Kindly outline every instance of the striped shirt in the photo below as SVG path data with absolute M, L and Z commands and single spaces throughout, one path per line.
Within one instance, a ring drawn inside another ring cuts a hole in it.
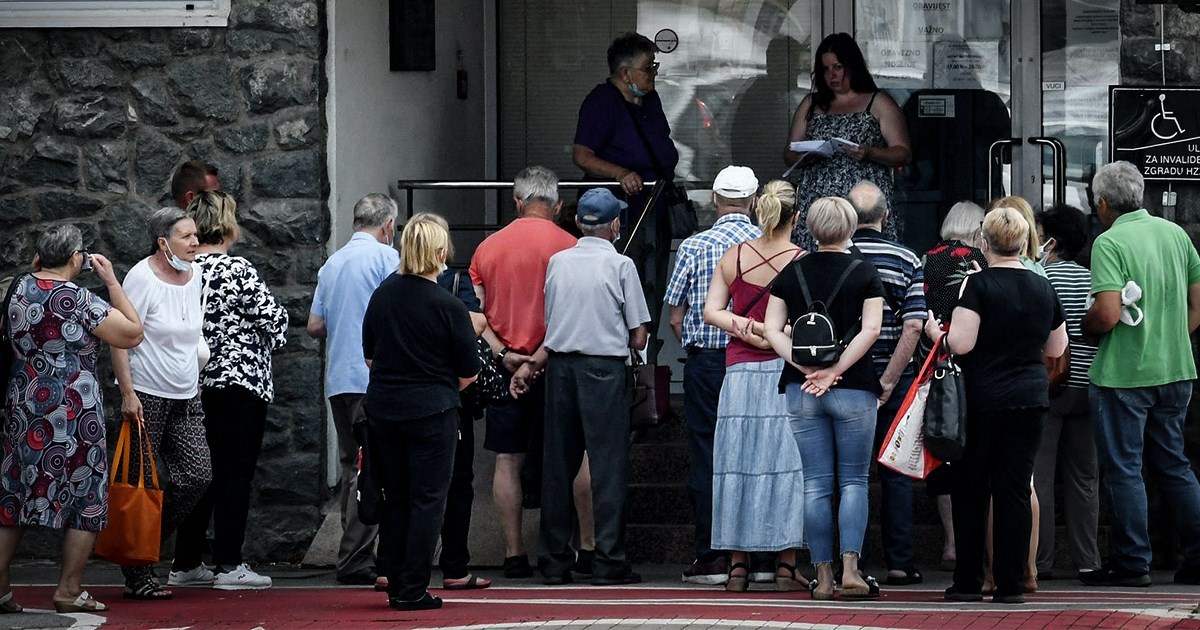
M 1064 260 L 1052 263 L 1046 267 L 1046 274 L 1062 305 L 1066 321 L 1070 354 L 1070 368 L 1066 386 L 1074 388 L 1087 388 L 1090 383 L 1088 372 L 1099 349 L 1083 342 L 1081 328 L 1081 322 L 1087 310 L 1085 305 L 1091 286 L 1090 271 L 1074 262 Z
M 711 228 L 687 238 L 680 245 L 677 251 L 675 265 L 663 300 L 670 306 L 687 306 L 682 328 L 682 342 L 684 346 L 712 349 L 724 349 L 728 342 L 728 334 L 719 328 L 706 324 L 703 319 L 703 309 L 715 269 L 722 255 L 733 246 L 760 237 L 761 232 L 745 214 L 735 212 L 719 217 Z
M 884 309 L 880 334 L 871 351 L 876 374 L 881 377 L 891 359 L 901 335 L 904 320 L 924 320 L 928 317 L 924 289 L 924 274 L 920 259 L 915 252 L 893 241 L 885 239 L 880 231 L 868 228 L 858 229 L 853 238 L 853 245 L 860 252 L 864 259 L 876 268 L 884 287 Z M 915 367 L 910 359 L 902 375 L 911 375 L 915 373 Z

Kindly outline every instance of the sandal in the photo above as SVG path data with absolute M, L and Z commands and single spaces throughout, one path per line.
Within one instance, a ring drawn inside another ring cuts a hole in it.
M 790 592 L 806 590 L 810 588 L 810 582 L 803 575 L 798 573 L 795 566 L 784 562 L 777 563 L 777 571 L 775 576 L 775 580 L 777 591 L 784 592 Z M 780 575 L 779 570 L 787 571 L 788 575 Z
M 817 593 L 820 586 L 818 580 L 814 579 L 809 584 L 809 589 L 812 599 L 817 600 L 832 600 L 834 596 L 834 592 L 832 590 L 828 593 Z
M 878 583 L 874 577 L 863 574 L 861 575 L 866 583 L 866 587 L 852 588 L 842 588 L 840 592 L 840 597 L 846 599 L 876 599 L 880 597 L 880 589 Z
M 897 576 L 889 574 L 886 578 L 886 584 L 890 586 L 907 586 L 921 584 L 923 579 L 920 573 L 917 569 L 914 568 L 902 571 L 903 575 Z
M 725 585 L 725 590 L 729 592 L 744 592 L 748 590 L 749 580 L 749 566 L 745 563 L 739 562 L 733 564 L 730 568 L 729 578 Z M 739 570 L 743 571 L 742 575 L 735 576 L 734 572 Z
M 375 581 L 373 587 L 374 591 L 379 592 L 386 592 L 388 588 L 388 578 L 385 576 L 378 576 Z
M 13 593 L 10 591 L 0 598 L 0 614 L 19 613 L 23 611 L 23 608 L 13 600 Z
M 490 579 L 481 578 L 469 573 L 466 577 L 454 579 L 443 579 L 443 588 L 447 590 L 461 590 L 484 589 L 489 587 L 492 583 Z
M 74 601 L 54 600 L 54 608 L 57 613 L 91 613 L 108 611 L 108 607 L 104 604 L 90 597 L 88 591 L 83 591 Z
M 121 596 L 126 599 L 148 601 L 165 601 L 173 598 L 173 593 L 162 587 L 157 578 L 151 573 L 146 573 L 131 582 L 127 582 L 126 587 Z

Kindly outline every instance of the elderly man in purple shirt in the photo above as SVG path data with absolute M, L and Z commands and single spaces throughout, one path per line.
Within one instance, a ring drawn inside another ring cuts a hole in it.
M 581 105 L 573 149 L 573 161 L 589 177 L 619 181 L 629 206 L 628 215 L 621 222 L 633 237 L 627 253 L 636 262 L 648 303 L 660 304 L 666 284 L 671 235 L 661 194 L 656 206 L 637 227 L 639 217 L 648 199 L 650 189 L 642 187 L 645 181 L 673 180 L 679 154 L 670 137 L 670 127 L 655 89 L 659 63 L 655 61 L 656 46 L 651 40 L 637 33 L 626 33 L 614 40 L 606 52 L 610 76 L 590 92 Z M 650 331 L 657 331 L 659 313 L 654 311 Z M 653 361 L 660 343 L 651 343 L 648 351 Z

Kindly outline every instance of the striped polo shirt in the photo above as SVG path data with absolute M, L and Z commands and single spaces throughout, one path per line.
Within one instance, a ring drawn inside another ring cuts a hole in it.
M 1090 272 L 1073 261 L 1061 260 L 1046 266 L 1046 274 L 1059 299 L 1064 312 L 1069 340 L 1070 360 L 1070 368 L 1066 386 L 1074 388 L 1087 388 L 1090 383 L 1088 372 L 1097 352 L 1097 347 L 1084 343 L 1082 337 L 1081 322 L 1086 312 L 1086 302 L 1091 286 Z
M 852 240 L 854 246 L 864 258 L 876 268 L 884 287 L 884 310 L 880 334 L 871 351 L 876 374 L 881 376 L 889 363 L 901 334 L 904 320 L 914 319 L 923 321 L 928 317 L 924 291 L 924 274 L 920 259 L 916 253 L 900 244 L 885 238 L 881 232 L 868 228 L 861 228 L 855 233 Z M 904 370 L 903 375 L 912 375 L 916 371 L 911 359 Z

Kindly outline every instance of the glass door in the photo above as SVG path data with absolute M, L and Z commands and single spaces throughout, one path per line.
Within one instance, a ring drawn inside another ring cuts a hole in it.
M 911 0 L 861 0 L 854 5 L 853 31 L 877 84 L 895 99 L 904 114 L 912 144 L 912 162 L 894 171 L 896 213 L 904 220 L 900 238 L 916 251 L 925 251 L 936 241 L 942 219 L 954 204 L 965 199 L 985 206 L 989 199 L 1011 190 L 1009 159 L 1013 135 L 1012 98 L 1012 9 L 1008 0 L 973 2 L 958 0 L 935 2 L 915 2 Z

